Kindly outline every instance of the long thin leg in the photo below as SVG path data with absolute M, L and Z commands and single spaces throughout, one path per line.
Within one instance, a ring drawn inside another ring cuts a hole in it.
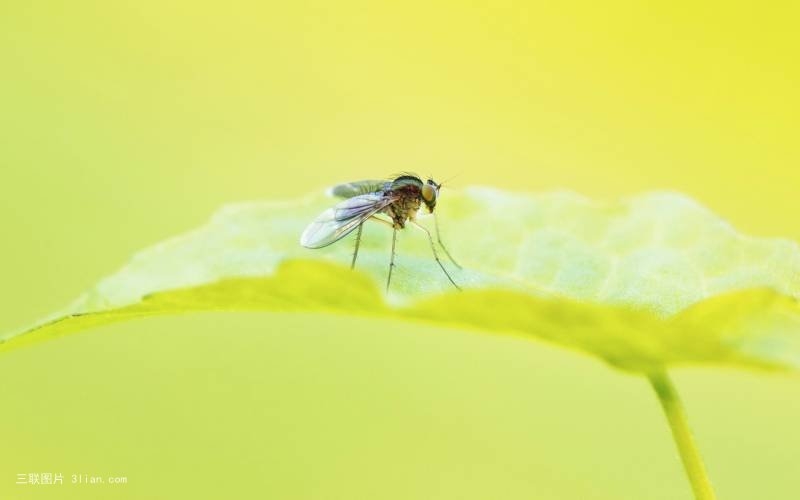
M 392 241 L 391 255 L 390 262 L 389 271 L 387 279 L 386 290 L 388 292 L 391 279 L 392 272 L 395 265 L 394 263 L 396 243 L 396 238 L 397 230 L 392 222 L 379 217 L 374 215 L 369 218 L 371 219 L 387 225 L 392 228 L 393 232 Z
M 441 262 L 437 253 L 434 241 L 429 230 L 412 220 L 411 222 L 417 227 L 424 231 L 427 235 L 430 243 L 433 254 L 436 261 L 446 276 L 456 289 L 461 290 L 461 288 L 457 285 Z
M 393 223 L 387 220 L 377 216 L 375 215 L 371 215 L 373 216 L 370 216 L 369 220 L 373 220 L 384 224 L 391 228 L 395 228 L 394 227 Z
M 356 235 L 355 247 L 354 251 L 351 265 L 351 269 L 354 269 L 358 253 L 363 227 L 363 221 L 358 227 Z
M 389 271 L 387 279 L 386 290 L 388 294 L 388 292 L 390 283 L 393 269 L 395 265 L 394 263 L 397 228 L 393 228 L 392 244 L 391 251 L 391 256 L 390 260 Z
M 442 241 L 439 230 L 438 217 L 434 211 L 434 223 L 437 241 L 449 259 L 458 269 L 462 269 L 462 266 L 457 263 L 451 255 L 447 249 Z

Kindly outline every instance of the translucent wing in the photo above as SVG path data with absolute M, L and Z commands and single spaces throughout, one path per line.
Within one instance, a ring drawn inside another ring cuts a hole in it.
M 382 191 L 390 181 L 372 179 L 374 180 L 365 180 L 352 182 L 333 186 L 330 190 L 330 194 L 342 198 L 350 198 L 361 195 Z
M 316 220 L 307 226 L 300 238 L 300 245 L 309 248 L 320 248 L 332 244 L 347 235 L 367 219 L 396 200 L 393 196 L 385 196 L 379 192 L 351 197 L 328 209 L 318 216 Z

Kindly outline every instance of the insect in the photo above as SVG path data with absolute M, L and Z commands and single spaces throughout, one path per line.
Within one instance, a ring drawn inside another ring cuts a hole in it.
M 377 180 L 367 180 L 338 185 L 332 188 L 332 194 L 346 199 L 326 210 L 305 228 L 300 238 L 300 244 L 305 247 L 314 249 L 324 247 L 336 242 L 356 229 L 356 242 L 351 264 L 354 269 L 358 253 L 364 222 L 371 219 L 385 224 L 393 229 L 390 263 L 386 285 L 388 291 L 394 266 L 397 231 L 406 227 L 409 222 L 427 234 L 434 258 L 452 285 L 461 290 L 440 260 L 433 237 L 428 229 L 416 222 L 417 214 L 423 204 L 434 217 L 436 240 L 452 263 L 459 269 L 462 268 L 453 258 L 442 242 L 439 232 L 438 221 L 434 212 L 442 183 L 438 184 L 430 178 L 425 182 L 415 175 L 403 174 L 391 181 Z M 390 220 L 376 216 L 379 214 L 385 214 Z

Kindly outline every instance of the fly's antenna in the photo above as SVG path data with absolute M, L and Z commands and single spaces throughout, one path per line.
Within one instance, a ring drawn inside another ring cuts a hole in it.
M 454 179 L 458 177 L 463 173 L 461 172 L 458 173 L 448 178 L 440 183 L 439 184 L 440 187 L 444 185 L 448 184 Z

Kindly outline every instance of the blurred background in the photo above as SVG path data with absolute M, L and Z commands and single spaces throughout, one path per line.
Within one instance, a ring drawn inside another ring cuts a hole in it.
M 568 189 L 606 200 L 652 189 L 677 189 L 700 200 L 746 233 L 799 239 L 800 79 L 797 3 L 665 2 L 660 6 L 639 2 L 336 2 L 32 1 L 4 4 L 0 21 L 1 303 L 0 330 L 18 328 L 63 306 L 144 246 L 202 224 L 221 204 L 233 201 L 295 197 L 334 183 L 410 170 L 452 181 L 454 188 L 483 183 L 516 190 Z M 186 315 L 110 326 L 0 355 L 0 499 L 272 498 L 279 499 L 682 499 L 691 495 L 660 409 L 645 382 L 609 369 L 595 360 L 539 343 L 361 319 L 255 313 Z M 720 499 L 796 498 L 800 487 L 797 451 L 800 447 L 800 381 L 797 377 L 697 368 L 677 370 L 675 376 Z M 64 485 L 16 485 L 17 474 L 62 473 Z M 127 477 L 127 485 L 70 485 L 72 474 Z

